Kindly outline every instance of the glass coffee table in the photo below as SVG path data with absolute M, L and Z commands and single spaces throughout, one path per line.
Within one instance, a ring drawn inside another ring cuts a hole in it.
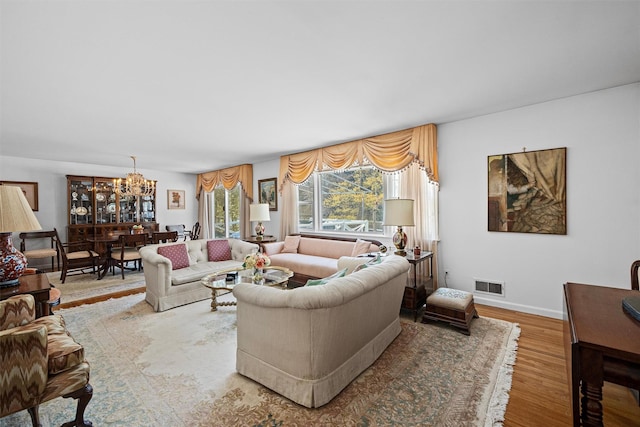
M 217 271 L 208 275 L 201 279 L 201 283 L 206 287 L 211 289 L 212 294 L 211 311 L 217 311 L 217 306 L 235 306 L 237 301 L 217 301 L 217 297 L 230 293 L 236 285 L 242 283 L 254 283 L 253 278 L 254 274 L 252 269 L 247 269 L 240 267 L 234 267 Z M 293 277 L 293 272 L 287 268 L 276 266 L 270 266 L 262 271 L 263 281 L 255 286 L 268 286 L 280 289 L 286 290 L 289 278 Z

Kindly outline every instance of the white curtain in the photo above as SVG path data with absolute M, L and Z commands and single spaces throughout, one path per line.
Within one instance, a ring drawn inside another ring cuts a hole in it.
M 281 187 L 282 193 L 282 209 L 279 240 L 283 239 L 288 235 L 298 232 L 299 215 L 298 210 L 298 195 L 297 186 L 288 179 Z

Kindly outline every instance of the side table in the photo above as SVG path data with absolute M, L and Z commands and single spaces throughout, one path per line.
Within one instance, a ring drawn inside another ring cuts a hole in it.
M 407 253 L 406 258 L 412 266 L 413 274 L 413 278 L 410 277 L 408 283 L 405 288 L 402 304 L 402 308 L 413 311 L 414 315 L 414 322 L 417 321 L 418 312 L 426 304 L 427 290 L 428 286 L 430 290 L 429 293 L 433 292 L 433 274 L 432 261 L 433 253 L 424 251 L 419 256 L 412 253 Z M 426 260 L 429 260 L 429 270 L 427 279 L 419 279 L 418 270 L 418 266 Z
M 265 243 L 275 242 L 277 239 L 272 235 L 265 235 L 260 237 L 255 235 L 254 235 L 243 238 L 242 240 L 251 243 L 258 244 L 260 247 L 260 251 L 264 253 L 264 248 L 262 244 Z
M 30 294 L 35 298 L 36 318 L 42 317 L 50 314 L 49 306 L 48 302 L 50 298 L 49 293 L 51 286 L 46 274 L 28 274 L 19 277 L 19 284 L 15 286 L 0 288 L 0 300 L 4 300 L 15 295 L 26 294 Z

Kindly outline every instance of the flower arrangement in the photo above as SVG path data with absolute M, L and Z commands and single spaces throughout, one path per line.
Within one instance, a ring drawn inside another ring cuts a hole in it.
M 246 268 L 261 269 L 265 268 L 269 266 L 271 262 L 268 256 L 260 252 L 258 252 L 253 254 L 247 255 L 244 260 L 243 267 Z

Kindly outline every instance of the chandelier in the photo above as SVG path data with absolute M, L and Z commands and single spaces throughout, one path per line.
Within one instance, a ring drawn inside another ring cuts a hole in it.
M 136 171 L 136 156 L 130 156 L 133 160 L 134 166 L 134 170 L 132 173 L 128 173 L 125 179 L 119 178 L 114 180 L 114 184 L 116 193 L 122 196 L 150 196 L 154 194 L 155 188 L 155 181 L 145 179 L 144 176 Z

